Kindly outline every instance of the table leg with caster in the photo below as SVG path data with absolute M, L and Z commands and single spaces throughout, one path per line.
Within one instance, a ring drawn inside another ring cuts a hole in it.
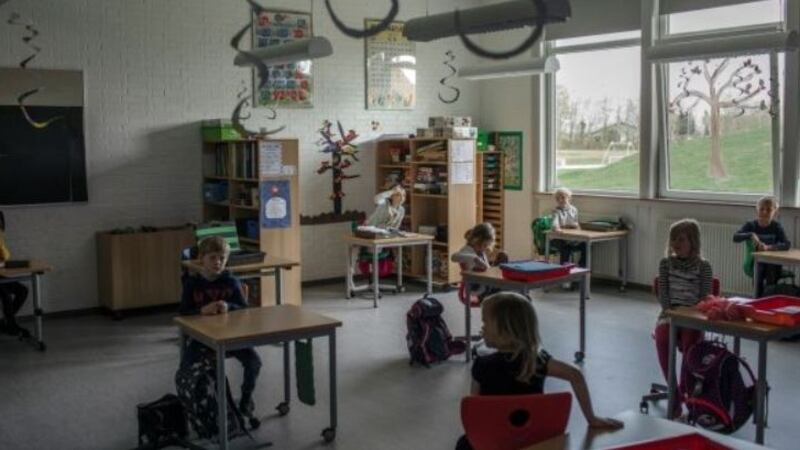
M 337 389 L 336 366 L 336 338 L 335 331 L 333 331 L 328 335 L 329 341 L 329 375 L 330 407 L 330 426 L 324 429 L 321 434 L 325 442 L 332 442 L 335 438 L 338 418 L 337 417 Z
M 586 295 L 589 273 L 581 276 L 580 287 L 579 322 L 579 350 L 575 354 L 575 362 L 580 364 L 584 360 L 585 354 L 585 327 L 586 323 L 585 318 L 586 314 L 585 307 Z

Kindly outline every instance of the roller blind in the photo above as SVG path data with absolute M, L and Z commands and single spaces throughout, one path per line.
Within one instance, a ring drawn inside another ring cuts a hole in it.
M 566 23 L 553 24 L 546 27 L 546 36 L 548 40 L 559 39 L 636 30 L 640 29 L 641 0 L 571 0 L 572 16 Z
M 660 0 L 660 14 L 669 14 L 719 7 L 755 2 L 759 0 Z

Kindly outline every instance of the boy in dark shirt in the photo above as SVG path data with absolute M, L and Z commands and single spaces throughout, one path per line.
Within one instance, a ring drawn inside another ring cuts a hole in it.
M 779 207 L 777 201 L 774 197 L 767 196 L 759 199 L 757 203 L 757 220 L 748 221 L 734 234 L 733 241 L 738 243 L 750 240 L 755 251 L 784 251 L 789 249 L 791 245 L 781 224 L 774 219 Z M 755 280 L 757 296 L 761 296 L 765 286 L 777 283 L 782 271 L 782 266 L 774 264 L 762 264 L 763 268 Z
M 223 238 L 217 236 L 207 238 L 201 241 L 198 248 L 202 266 L 200 273 L 188 276 L 184 282 L 180 310 L 180 315 L 193 315 L 200 314 L 207 315 L 222 314 L 247 307 L 239 281 L 224 269 L 231 249 Z M 244 370 L 241 391 L 240 408 L 246 416 L 252 416 L 254 405 L 252 396 L 262 363 L 253 347 L 227 352 L 225 356 L 231 356 L 239 360 Z M 202 344 L 189 339 L 181 361 L 181 368 L 189 367 L 203 358 L 215 358 L 210 349 Z
M 2 310 L 3 318 L 0 319 L 0 331 L 11 335 L 23 337 L 30 337 L 30 332 L 16 323 L 16 315 L 23 305 L 27 297 L 28 291 L 25 285 L 18 282 L 6 282 L 0 284 L 0 301 L 2 304 Z M 6 244 L 4 235 L 5 227 L 4 215 L 0 210 L 0 267 L 4 267 L 6 262 L 11 259 L 11 253 Z

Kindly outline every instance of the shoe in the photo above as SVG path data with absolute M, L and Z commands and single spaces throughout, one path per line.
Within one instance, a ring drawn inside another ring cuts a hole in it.
M 243 395 L 239 403 L 239 408 L 241 413 L 246 417 L 252 417 L 255 409 L 254 401 L 252 400 L 252 396 L 248 395 Z

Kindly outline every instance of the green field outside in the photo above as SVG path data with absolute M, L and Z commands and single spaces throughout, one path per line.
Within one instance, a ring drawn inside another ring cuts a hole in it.
M 723 158 L 728 174 L 727 180 L 715 180 L 708 177 L 710 142 L 709 137 L 700 137 L 675 143 L 671 149 L 670 172 L 670 189 L 740 193 L 769 193 L 773 191 L 772 186 L 771 130 L 765 127 L 744 132 L 732 133 L 723 137 L 722 148 Z M 638 153 L 602 168 L 575 170 L 559 170 L 557 176 L 559 186 L 565 186 L 575 190 L 592 189 L 602 190 L 637 191 L 639 174 Z

